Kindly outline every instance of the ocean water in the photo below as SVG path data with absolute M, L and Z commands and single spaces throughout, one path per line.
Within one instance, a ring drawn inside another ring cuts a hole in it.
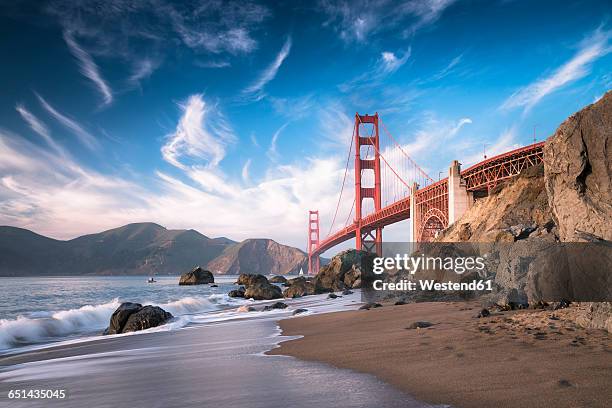
M 238 307 L 249 300 L 231 298 L 226 295 L 231 289 L 235 289 L 236 276 L 214 277 L 218 288 L 207 285 L 178 286 L 178 277 L 156 277 L 157 283 L 149 284 L 145 276 L 123 276 L 121 277 L 44 277 L 22 278 L 0 278 L 0 353 L 22 347 L 98 335 L 107 327 L 112 313 L 121 303 L 126 301 L 159 306 L 173 314 L 175 318 L 165 329 L 184 327 L 207 318 L 210 319 L 220 312 Z
M 284 300 L 288 308 L 263 312 L 263 304 L 271 302 L 229 298 L 226 293 L 233 288 L 236 277 L 216 277 L 218 289 L 203 285 L 178 287 L 178 278 L 160 278 L 158 283 L 148 284 L 145 277 L 88 277 L 84 278 L 56 278 L 0 279 L 0 289 L 3 294 L 0 303 L 0 408 L 45 408 L 51 406 L 66 408 L 103 408 L 129 406 L 135 408 L 187 408 L 245 406 L 260 408 L 325 406 L 365 408 L 375 406 L 411 408 L 432 407 L 405 394 L 372 376 L 284 356 L 267 356 L 265 352 L 292 338 L 281 335 L 277 320 L 292 318 L 294 309 L 306 307 L 308 314 L 356 309 L 361 302 L 359 291 L 333 300 L 321 295 Z M 169 323 L 145 331 L 111 336 L 100 336 L 115 308 L 124 301 L 159 305 L 176 316 Z M 11 390 L 65 390 L 65 399 L 11 399 Z M 254 305 L 258 311 L 247 313 L 241 305 Z

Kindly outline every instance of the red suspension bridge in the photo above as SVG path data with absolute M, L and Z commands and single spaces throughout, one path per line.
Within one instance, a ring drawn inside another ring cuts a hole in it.
M 326 237 L 321 240 L 319 213 L 316 209 L 309 211 L 308 238 L 309 274 L 316 274 L 319 270 L 319 255 L 342 242 L 355 238 L 355 247 L 380 254 L 382 250 L 382 231 L 384 227 L 403 220 L 412 219 L 411 235 L 413 242 L 428 242 L 463 215 L 471 206 L 476 198 L 486 196 L 489 190 L 501 182 L 517 175 L 524 169 L 539 164 L 543 159 L 543 142 L 516 149 L 484 160 L 464 170 L 456 159 L 450 164 L 448 177 L 435 181 L 409 156 L 387 129 L 378 115 L 356 115 L 351 142 L 336 208 Z M 354 167 L 354 194 L 348 195 L 345 189 L 349 175 L 351 157 Z M 338 217 L 342 207 L 347 208 L 352 197 L 353 202 L 344 224 Z

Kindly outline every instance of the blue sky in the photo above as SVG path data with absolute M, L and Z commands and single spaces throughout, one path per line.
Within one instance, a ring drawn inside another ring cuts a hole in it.
M 611 26 L 609 1 L 385 1 L 230 2 L 212 1 L 78 1 L 23 2 L 0 6 L 0 79 L 0 224 L 24 227 L 58 238 L 68 238 L 132 222 L 153 221 L 170 228 L 194 228 L 209 236 L 225 235 L 238 240 L 250 237 L 267 237 L 304 248 L 308 208 L 321 210 L 323 236 L 329 228 L 343 174 L 354 113 L 380 113 L 387 127 L 410 154 L 434 179 L 456 158 L 466 165 L 481 159 L 484 144 L 489 155 L 532 142 L 534 126 L 538 140 L 548 136 L 569 115 L 602 96 L 612 86 Z M 406 225 L 389 228 L 389 235 L 399 239 L 407 233 Z M 346 218 L 352 200 L 349 196 L 341 210 Z

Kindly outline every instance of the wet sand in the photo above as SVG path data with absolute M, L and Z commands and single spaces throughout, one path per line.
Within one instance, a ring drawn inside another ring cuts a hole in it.
M 325 300 L 323 296 L 287 301 L 290 306 L 284 310 L 235 314 L 235 320 L 224 320 L 217 314 L 211 314 L 212 321 L 185 329 L 123 336 L 113 336 L 71 344 L 55 345 L 45 349 L 0 356 L 0 407 L 33 408 L 59 407 L 64 408 L 114 408 L 118 407 L 151 408 L 253 407 L 257 408 L 294 407 L 344 407 L 367 408 L 372 407 L 423 408 L 430 407 L 371 375 L 342 370 L 314 362 L 306 362 L 291 357 L 263 355 L 281 340 L 276 320 L 290 317 L 294 308 L 306 307 L 313 312 L 354 307 L 360 297 L 355 293 L 355 300 L 345 297 L 336 301 Z M 9 390 L 41 389 L 66 390 L 67 398 L 63 400 L 17 400 L 8 398 Z
M 565 311 L 518 311 L 495 313 L 486 318 L 474 318 L 480 309 L 477 303 L 420 303 L 364 310 L 308 316 L 279 322 L 284 335 L 303 335 L 305 337 L 285 342 L 270 353 L 289 355 L 305 360 L 324 362 L 334 366 L 372 374 L 421 400 L 438 404 L 450 404 L 459 407 L 609 407 L 612 400 L 612 345 L 610 335 L 602 330 L 586 330 L 563 318 Z M 435 324 L 425 329 L 406 329 L 414 321 L 427 321 Z

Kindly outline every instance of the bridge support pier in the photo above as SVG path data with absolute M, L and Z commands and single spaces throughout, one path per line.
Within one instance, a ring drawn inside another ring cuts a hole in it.
M 309 211 L 308 240 L 308 275 L 314 275 L 318 274 L 320 267 L 320 261 L 319 254 L 316 252 L 318 248 L 319 244 L 320 237 L 319 220 L 319 214 L 318 210 L 314 211 Z
M 410 206 L 410 212 L 411 234 L 411 238 L 410 242 L 414 243 L 418 242 L 419 237 L 418 230 L 419 232 L 419 227 L 417 219 L 417 212 L 416 191 L 418 190 L 418 186 L 416 182 L 413 182 L 411 187 Z
M 452 225 L 457 220 L 472 206 L 473 200 L 473 194 L 467 190 L 466 182 L 461 177 L 461 164 L 456 160 L 454 160 L 449 168 L 448 185 L 448 226 Z

